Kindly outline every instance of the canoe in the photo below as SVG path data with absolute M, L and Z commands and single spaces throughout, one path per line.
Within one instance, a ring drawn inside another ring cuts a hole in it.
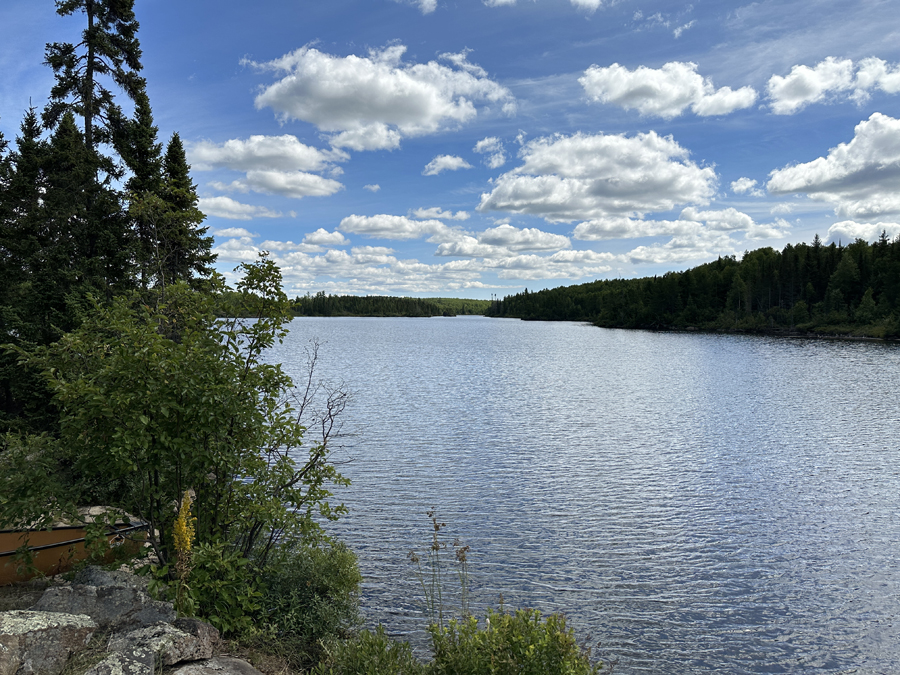
M 84 526 L 61 525 L 48 530 L 0 530 L 0 586 L 22 581 L 41 575 L 50 576 L 68 571 L 77 563 L 85 559 L 88 554 L 85 548 L 86 530 Z M 120 522 L 110 526 L 107 537 L 111 549 L 124 546 L 130 552 L 136 553 L 140 547 L 146 525 Z M 21 546 L 26 543 L 33 554 L 34 569 L 20 572 L 15 556 Z M 112 552 L 108 557 L 112 560 Z

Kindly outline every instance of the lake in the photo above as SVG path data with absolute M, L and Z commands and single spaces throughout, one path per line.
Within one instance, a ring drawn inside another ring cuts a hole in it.
M 291 373 L 302 374 L 303 348 L 312 336 L 323 342 L 319 373 L 325 380 L 345 382 L 354 393 L 335 458 L 353 485 L 335 492 L 351 513 L 329 528 L 356 551 L 365 580 L 361 607 L 370 626 L 382 621 L 391 633 L 424 647 L 427 618 L 415 566 L 406 558 L 411 548 L 425 554 L 432 534 L 425 510 L 436 507 L 448 543 L 458 536 L 468 546 L 473 612 L 496 605 L 501 593 L 507 606 L 564 612 L 580 639 L 589 638 L 601 658 L 619 658 L 616 673 L 900 673 L 900 405 L 900 347 L 891 344 L 602 329 L 583 324 L 458 317 L 425 319 L 297 318 L 286 341 L 271 354 Z M 456 578 L 449 576 L 447 605 L 458 604 Z M 452 549 L 446 557 L 446 572 L 453 572 Z

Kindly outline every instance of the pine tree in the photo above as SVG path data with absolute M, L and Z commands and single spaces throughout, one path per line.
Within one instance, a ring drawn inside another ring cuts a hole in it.
M 42 130 L 34 108 L 26 112 L 14 150 L 3 162 L 3 188 L 0 197 L 0 253 L 3 263 L 0 272 L 0 343 L 25 347 L 40 341 L 44 301 L 34 283 L 34 270 L 41 267 L 40 254 L 49 230 L 43 223 L 42 198 L 46 191 L 44 168 L 47 152 L 47 143 L 41 139 Z M 44 431 L 51 427 L 53 418 L 49 392 L 36 372 L 21 365 L 13 352 L 2 350 L 0 354 L 0 431 L 21 430 Z
M 70 283 L 78 286 L 78 298 L 89 292 L 100 293 L 108 297 L 127 286 L 130 273 L 132 243 L 121 196 L 112 186 L 112 179 L 121 176 L 122 167 L 99 150 L 104 145 L 118 145 L 126 119 L 115 102 L 110 86 L 115 85 L 134 102 L 144 90 L 144 81 L 139 75 L 141 50 L 136 36 L 138 25 L 133 10 L 134 0 L 56 0 L 57 13 L 64 17 L 81 11 L 88 22 L 79 44 L 55 43 L 46 46 L 46 62 L 54 71 L 56 81 L 43 114 L 44 127 L 55 132 L 46 170 L 48 181 L 59 197 L 48 215 L 57 225 L 57 239 L 54 244 L 54 254 L 60 255 L 65 251 L 76 257 L 63 267 L 73 276 Z M 83 136 L 75 122 L 76 116 L 80 119 Z M 68 212 L 68 220 L 59 217 Z
M 169 281 L 192 279 L 194 275 L 207 276 L 212 272 L 211 265 L 215 260 L 215 255 L 211 253 L 213 238 L 205 236 L 207 228 L 201 226 L 205 216 L 198 208 L 198 198 L 195 185 L 190 178 L 190 170 L 179 134 L 174 133 L 168 144 L 164 160 L 165 185 L 162 196 L 170 208 L 171 216 L 167 221 L 164 231 L 160 233 L 161 245 L 165 252 L 165 266 Z
M 48 144 L 40 138 L 42 131 L 35 109 L 31 107 L 24 116 L 16 142 L 16 150 L 8 157 L 6 185 L 3 198 L 2 239 L 0 243 L 3 259 L 2 284 L 2 304 L 6 307 L 4 335 L 8 342 L 34 341 L 36 336 L 33 306 L 33 286 L 30 282 L 30 275 L 38 252 L 43 244 L 41 239 L 47 232 L 42 222 L 41 205 L 46 186 L 44 171 Z
M 159 196 L 163 188 L 162 166 L 162 146 L 157 139 L 158 129 L 154 123 L 152 111 L 146 90 L 142 89 L 137 98 L 134 119 L 122 123 L 116 142 L 119 153 L 132 175 L 126 183 L 128 210 L 135 236 L 134 261 L 137 267 L 140 287 L 146 289 L 154 285 L 151 280 L 159 278 L 157 228 L 160 210 L 163 205 Z
M 57 14 L 67 16 L 81 10 L 87 17 L 87 26 L 78 45 L 67 43 L 53 43 L 46 46 L 46 62 L 54 71 L 57 81 L 51 91 L 49 103 L 44 113 L 44 124 L 54 130 L 67 112 L 75 112 L 83 121 L 85 146 L 94 151 L 103 143 L 112 143 L 117 132 L 116 125 L 122 118 L 121 112 L 114 102 L 113 94 L 103 81 L 110 80 L 135 102 L 144 84 L 139 75 L 141 51 L 136 35 L 138 26 L 133 9 L 134 0 L 56 0 Z
M 152 110 L 146 89 L 143 85 L 135 100 L 135 110 L 134 119 L 120 123 L 115 145 L 126 166 L 132 175 L 126 183 L 126 191 L 138 194 L 146 191 L 158 193 L 162 184 L 162 144 L 157 140 L 158 130 L 154 123 Z

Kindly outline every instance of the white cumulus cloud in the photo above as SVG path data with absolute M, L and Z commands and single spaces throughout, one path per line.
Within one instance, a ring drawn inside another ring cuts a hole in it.
M 803 65 L 795 65 L 787 76 L 773 75 L 768 82 L 767 89 L 768 96 L 772 103 L 772 110 L 777 114 L 791 114 L 811 103 L 818 102 L 833 92 L 846 91 L 853 89 L 853 63 L 850 59 L 839 60 L 829 56 L 813 68 Z
M 683 220 L 672 221 L 668 220 L 650 220 L 636 219 L 623 216 L 608 216 L 594 219 L 580 223 L 575 227 L 573 234 L 575 239 L 586 241 L 598 241 L 614 239 L 623 239 L 660 236 L 670 236 L 689 233 L 697 230 L 695 225 Z
M 500 139 L 496 137 L 486 137 L 476 143 L 475 147 L 473 148 L 474 152 L 487 155 L 484 160 L 484 164 L 493 170 L 505 164 L 506 158 L 502 143 Z
M 810 162 L 786 167 L 772 172 L 767 187 L 771 194 L 805 193 L 813 199 L 826 201 L 835 204 L 835 213 L 840 217 L 852 220 L 872 221 L 900 212 L 900 120 L 879 113 L 875 113 L 855 127 L 853 139 L 830 150 L 826 157 L 820 157 Z
M 287 172 L 271 170 L 256 170 L 247 172 L 245 179 L 236 180 L 228 184 L 217 182 L 210 183 L 211 186 L 221 191 L 233 191 L 245 193 L 251 191 L 294 198 L 300 198 L 308 196 L 329 196 L 343 189 L 343 185 L 337 181 L 314 174 L 303 172 Z
M 423 170 L 422 174 L 428 176 L 435 176 L 446 170 L 453 171 L 472 168 L 470 164 L 462 158 L 458 156 L 446 155 L 439 155 L 430 161 Z
M 731 183 L 731 190 L 736 194 L 748 194 L 759 197 L 764 196 L 764 192 L 760 189 L 756 188 L 757 181 L 746 177 L 742 177 Z
M 308 234 L 303 238 L 303 243 L 321 246 L 337 246 L 346 245 L 350 243 L 343 234 L 337 231 L 329 232 L 323 228 L 319 228 L 314 232 Z
M 490 228 L 479 234 L 478 238 L 479 242 L 495 246 L 501 246 L 517 251 L 527 250 L 531 251 L 554 250 L 566 249 L 571 247 L 571 241 L 565 236 L 542 231 L 536 228 L 527 228 L 521 229 L 505 224 Z
M 245 228 L 234 227 L 211 229 L 209 233 L 218 237 L 229 238 L 236 238 L 247 237 L 251 238 L 259 236 L 257 233 L 252 233 Z
M 589 12 L 594 12 L 603 4 L 602 0 L 570 0 L 571 4 L 575 7 L 581 9 L 587 10 Z
M 404 216 L 385 214 L 380 214 L 372 216 L 362 216 L 354 214 L 342 219 L 338 229 L 347 232 L 377 238 L 399 240 L 415 239 L 428 236 L 434 239 L 446 240 L 455 238 L 454 231 L 442 222 L 436 219 L 422 220 L 417 220 Z
M 693 207 L 685 207 L 678 219 L 705 223 L 708 228 L 712 230 L 730 231 L 737 230 L 748 231 L 755 223 L 750 216 L 731 207 L 723 210 L 716 210 L 700 211 Z
M 777 114 L 793 114 L 811 104 L 826 101 L 850 100 L 861 103 L 867 100 L 875 88 L 892 95 L 900 92 L 900 64 L 892 65 L 877 57 L 865 58 L 855 64 L 852 60 L 829 57 L 814 66 L 794 65 L 787 76 L 772 75 L 768 83 L 767 90 L 772 109 Z
M 281 75 L 281 79 L 263 89 L 254 102 L 258 108 L 271 107 L 282 120 L 296 119 L 312 123 L 324 132 L 334 134 L 330 139 L 334 146 L 360 150 L 396 148 L 402 137 L 428 134 L 467 123 L 478 115 L 477 103 L 492 106 L 510 115 L 515 109 L 515 100 L 510 91 L 487 76 L 482 69 L 468 62 L 466 53 L 441 55 L 441 61 L 409 64 L 402 61 L 406 46 L 395 44 L 379 50 L 371 50 L 367 56 L 334 56 L 306 46 L 265 64 L 244 60 L 245 64 Z
M 616 63 L 608 67 L 590 66 L 579 80 L 587 95 L 596 101 L 618 105 L 626 109 L 636 109 L 643 115 L 651 115 L 669 119 L 680 115 L 689 107 L 695 114 L 703 116 L 722 115 L 754 105 L 758 94 L 752 87 L 746 86 L 736 90 L 726 87 L 715 89 L 711 81 L 697 73 L 697 63 L 669 62 L 657 70 L 641 66 L 632 71 Z
M 367 190 L 374 193 L 378 192 L 381 189 L 379 184 L 368 184 L 364 185 L 363 189 Z
M 861 223 L 847 220 L 835 223 L 829 228 L 827 239 L 831 241 L 841 240 L 846 243 L 852 242 L 859 238 L 871 242 L 877 240 L 884 231 L 889 238 L 900 236 L 900 222 Z
M 234 220 L 251 220 L 257 218 L 275 218 L 282 217 L 282 213 L 260 206 L 244 204 L 224 195 L 215 197 L 199 198 L 198 205 L 199 210 L 207 215 Z
M 775 239 L 787 237 L 790 231 L 790 224 L 785 220 L 781 218 L 776 218 L 774 223 L 755 223 L 747 230 L 746 239 L 754 240 L 767 239 Z
M 856 100 L 863 101 L 869 96 L 869 92 L 873 89 L 880 89 L 886 93 L 893 94 L 900 92 L 900 63 L 891 66 L 881 59 L 874 57 L 870 57 L 859 62 L 854 85 L 854 92 L 853 96 Z
M 433 207 L 429 208 L 423 208 L 415 209 L 412 213 L 413 217 L 420 219 L 456 220 L 466 220 L 470 218 L 469 213 L 465 211 L 459 211 L 455 213 L 449 211 L 445 211 L 439 207 Z
M 551 222 L 567 222 L 600 218 L 611 215 L 641 217 L 646 213 L 667 211 L 679 204 L 706 204 L 715 193 L 717 178 L 712 167 L 700 167 L 688 159 L 688 152 L 670 137 L 662 137 L 652 131 L 634 136 L 577 133 L 571 136 L 554 136 L 536 139 L 527 143 L 520 152 L 524 164 L 496 179 L 492 192 L 482 194 L 477 211 L 502 211 L 540 216 Z
M 273 136 L 254 135 L 246 139 L 231 139 L 221 144 L 217 144 L 210 141 L 200 141 L 190 146 L 188 155 L 193 168 L 200 171 L 223 167 L 238 171 L 267 170 L 320 172 L 324 170 L 332 169 L 335 162 L 345 161 L 350 158 L 345 152 L 333 149 L 324 151 L 301 143 L 296 137 L 291 135 Z

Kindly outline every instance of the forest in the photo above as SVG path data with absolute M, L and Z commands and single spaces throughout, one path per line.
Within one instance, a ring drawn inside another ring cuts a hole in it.
M 446 316 L 484 314 L 490 303 L 489 301 L 451 298 L 421 298 L 382 296 L 327 295 L 323 290 L 313 295 L 297 296 L 292 303 L 292 310 L 296 316 L 318 316 L 322 317 L 339 316 L 417 317 Z
M 584 284 L 512 295 L 492 304 L 487 315 L 532 320 L 565 320 L 588 321 L 603 327 L 659 329 L 688 329 L 837 335 L 883 338 L 900 338 L 900 237 L 891 240 L 884 232 L 873 245 L 860 239 L 846 246 L 833 243 L 825 246 L 817 235 L 811 244 L 787 244 L 781 252 L 768 247 L 746 252 L 740 260 L 731 255 L 684 271 L 644 278 L 602 280 Z
M 164 146 L 158 137 L 145 79 L 141 75 L 141 52 L 132 2 L 69 1 L 57 3 L 61 16 L 84 12 L 87 26 L 80 44 L 54 43 L 46 45 L 45 62 L 56 76 L 46 108 L 25 110 L 18 136 L 13 142 L 0 136 L 0 343 L 26 349 L 47 346 L 80 325 L 91 309 L 93 299 L 108 301 L 118 295 L 140 291 L 147 302 L 158 300 L 166 286 L 182 281 L 197 289 L 208 283 L 213 268 L 212 237 L 207 236 L 181 138 L 175 132 Z M 0 430 L 23 429 L 46 432 L 55 428 L 47 388 L 34 369 L 24 366 L 18 352 L 0 350 Z

